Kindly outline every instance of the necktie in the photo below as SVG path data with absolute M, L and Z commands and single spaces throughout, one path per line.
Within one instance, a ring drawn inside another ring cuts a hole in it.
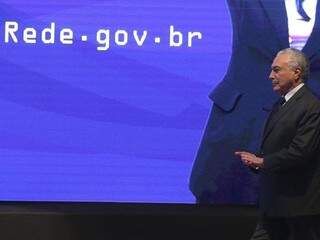
M 265 126 L 264 133 L 265 134 L 267 130 L 270 126 L 270 124 L 274 121 L 276 117 L 275 117 L 281 108 L 286 102 L 285 98 L 282 95 L 274 105 L 272 110 L 271 113 L 270 113 Z
M 297 10 L 300 15 L 302 18 L 302 20 L 309 22 L 311 19 L 307 14 L 304 9 L 302 4 L 304 0 L 296 0 L 296 4 Z
M 279 106 L 283 106 L 286 102 L 286 101 L 285 97 L 281 97 L 279 101 Z

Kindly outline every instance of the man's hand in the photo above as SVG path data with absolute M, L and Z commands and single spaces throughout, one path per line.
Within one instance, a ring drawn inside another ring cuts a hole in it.
M 242 151 L 238 151 L 234 154 L 240 157 L 242 162 L 247 166 L 252 167 L 258 169 L 258 168 L 262 168 L 263 166 L 264 159 L 262 158 L 260 158 L 253 154 L 248 152 Z

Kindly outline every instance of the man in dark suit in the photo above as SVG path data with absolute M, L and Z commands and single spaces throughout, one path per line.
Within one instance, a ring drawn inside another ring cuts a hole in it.
M 273 62 L 270 77 L 272 84 L 273 90 L 282 96 L 274 106 L 269 116 L 264 129 L 260 151 L 258 155 L 249 152 L 241 151 L 236 152 L 244 164 L 260 173 L 260 186 L 259 207 L 261 219 L 253 239 L 290 240 L 311 240 L 320 239 L 320 102 L 304 84 L 309 72 L 308 61 L 299 50 L 289 48 L 279 52 Z
M 277 97 L 269 87 L 267 77 L 273 58 L 279 50 L 287 48 L 291 45 L 289 27 L 290 19 L 306 24 L 315 24 L 309 29 L 313 30 L 305 36 L 302 51 L 310 61 L 311 71 L 308 85 L 315 93 L 320 93 L 320 4 L 310 6 L 313 12 L 309 13 L 309 18 L 301 16 L 301 4 L 297 4 L 296 12 L 298 19 L 287 14 L 287 8 L 286 3 L 295 5 L 295 1 L 273 0 L 227 0 L 233 23 L 233 41 L 231 61 L 225 77 L 210 95 L 213 105 L 193 167 L 190 179 L 190 189 L 199 203 L 256 203 L 258 186 L 258 179 L 239 163 L 233 153 L 236 149 L 246 149 L 253 152 L 257 151 L 263 123 L 270 108 L 267 104 L 273 102 Z M 315 1 L 304 1 L 303 4 L 315 4 Z M 292 9 L 289 4 L 288 9 Z

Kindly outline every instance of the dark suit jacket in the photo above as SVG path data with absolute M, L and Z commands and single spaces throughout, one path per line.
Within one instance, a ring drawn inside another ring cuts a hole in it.
M 210 97 L 214 104 L 193 166 L 190 181 L 190 189 L 200 202 L 231 203 L 252 203 L 256 202 L 257 180 L 240 164 L 233 151 L 244 150 L 258 152 L 261 135 L 261 130 L 267 114 L 263 109 L 266 103 L 274 102 L 278 96 L 272 90 L 271 83 L 268 78 L 272 61 L 278 51 L 289 47 L 288 38 L 288 25 L 284 0 L 227 0 L 232 18 L 233 28 L 233 43 L 231 60 L 226 75 L 219 85 L 211 92 Z M 311 62 L 311 73 L 308 85 L 315 93 L 320 93 L 320 3 L 318 3 L 315 24 L 311 35 L 303 51 Z
M 264 131 L 261 147 L 261 153 L 264 159 L 264 167 L 261 171 L 261 183 L 260 208 L 261 212 L 271 216 L 292 216 L 301 215 L 320 214 L 320 110 L 320 101 L 312 94 L 308 88 L 304 86 L 283 106 L 281 106 L 277 112 L 272 114 L 269 118 Z

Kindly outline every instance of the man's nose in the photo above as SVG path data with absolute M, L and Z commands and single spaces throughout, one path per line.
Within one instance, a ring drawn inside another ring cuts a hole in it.
M 272 80 L 274 79 L 274 75 L 272 70 L 269 75 L 269 79 Z

